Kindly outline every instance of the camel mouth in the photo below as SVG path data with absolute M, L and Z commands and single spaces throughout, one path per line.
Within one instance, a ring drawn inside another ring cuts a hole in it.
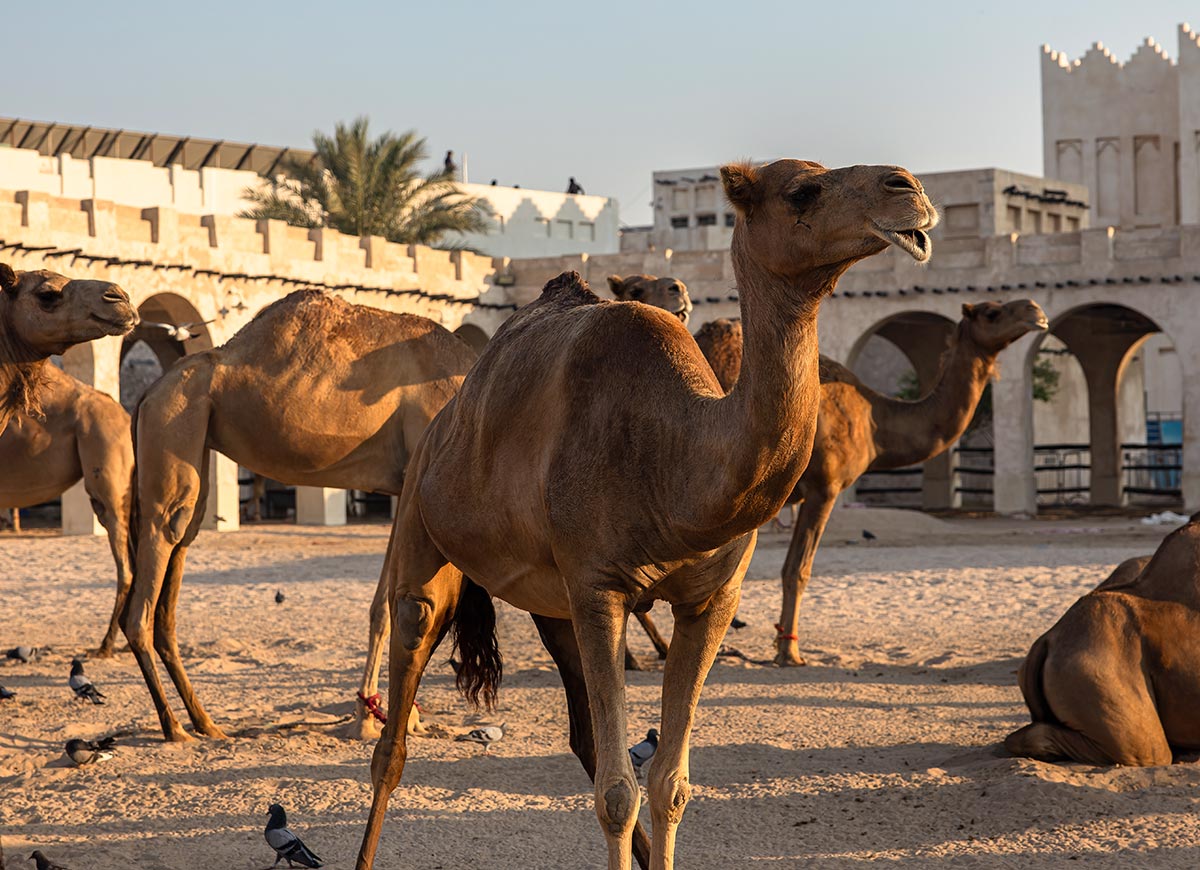
M 136 313 L 129 316 L 117 318 L 107 318 L 94 314 L 89 315 L 90 319 L 107 327 L 120 330 L 122 334 L 129 332 L 138 324 L 139 318 Z
M 1049 327 L 1049 322 L 1047 318 L 1044 314 L 1039 314 L 1036 318 L 1026 321 L 1033 329 L 1040 331 L 1047 331 Z
M 686 327 L 688 324 L 690 316 L 690 308 L 683 308 L 671 313 L 675 317 Z
M 932 245 L 930 237 L 924 230 L 915 228 L 900 230 L 886 229 L 875 224 L 871 229 L 874 234 L 884 241 L 901 249 L 911 256 L 915 261 L 923 263 L 930 259 L 932 252 Z

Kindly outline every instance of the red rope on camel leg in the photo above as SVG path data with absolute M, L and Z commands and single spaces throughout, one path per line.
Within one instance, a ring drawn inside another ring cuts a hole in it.
M 358 699 L 364 704 L 371 715 L 383 724 L 387 724 L 387 717 L 380 704 L 381 697 L 378 692 L 369 697 L 365 696 L 359 691 L 357 694 Z
M 796 641 L 800 640 L 798 636 L 794 634 L 784 634 L 785 630 L 781 624 L 775 624 L 775 628 L 779 635 L 778 640 Z

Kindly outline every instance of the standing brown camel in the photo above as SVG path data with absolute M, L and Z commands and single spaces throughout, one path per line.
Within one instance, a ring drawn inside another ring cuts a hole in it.
M 1200 585 L 1200 517 L 1193 517 L 1189 524 L 1167 536 L 1152 558 L 1143 557 L 1122 562 L 1106 581 L 1072 605 L 1065 615 L 1034 643 L 1018 674 L 1019 685 L 1034 721 L 1005 738 L 1005 747 L 1011 754 L 1049 761 L 1067 759 L 1089 764 L 1145 766 L 1171 764 L 1176 751 L 1200 750 Z
M 628 870 L 633 847 L 641 865 L 666 870 L 673 866 L 675 834 L 689 796 L 688 742 L 699 693 L 736 608 L 759 525 L 783 506 L 807 463 L 815 429 L 819 393 L 816 321 L 819 304 L 850 265 L 893 244 L 924 262 L 937 213 L 911 174 L 899 168 L 857 166 L 829 171 L 814 163 L 786 159 L 763 167 L 732 164 L 721 169 L 726 194 L 738 215 L 731 245 L 746 335 L 744 372 L 728 397 L 679 319 L 643 304 L 601 301 L 571 272 L 549 282 L 539 299 L 514 314 L 491 341 L 455 399 L 436 417 L 418 447 L 400 499 L 387 566 L 391 578 L 390 717 L 371 763 L 374 797 L 357 864 L 358 870 L 371 868 L 390 796 L 402 775 L 406 757 L 405 720 L 429 657 L 451 627 L 463 662 L 458 680 L 468 697 L 492 702 L 501 673 L 491 594 L 531 613 L 567 687 L 572 747 L 595 782 L 595 808 L 608 843 L 609 870 Z M 654 842 L 650 851 L 637 821 L 640 791 L 628 753 L 622 662 L 629 611 L 656 598 L 672 604 L 675 634 L 665 666 L 661 740 L 648 777 Z
M 740 318 L 720 318 L 705 323 L 695 335 L 698 346 L 713 370 L 723 390 L 729 392 L 737 380 L 740 371 L 742 359 L 742 331 Z
M 82 478 L 96 515 L 106 531 L 117 569 L 117 597 L 106 635 L 93 655 L 111 657 L 119 628 L 119 620 L 132 578 L 128 542 L 132 476 L 134 460 L 129 416 L 118 402 L 51 365 L 44 368 L 40 416 L 16 415 L 0 438 L 0 507 L 24 508 L 57 497 Z
M 222 347 L 184 357 L 147 391 L 135 415 L 135 574 L 122 626 L 143 673 L 167 741 L 191 740 L 171 711 L 150 650 L 151 643 L 167 669 L 199 735 L 224 737 L 197 699 L 180 659 L 175 630 L 175 610 L 187 551 L 202 522 L 208 487 L 208 450 L 217 450 L 258 474 L 289 483 L 399 494 L 409 456 L 429 421 L 458 388 L 476 356 L 462 340 L 429 319 L 354 305 L 315 291 L 299 291 L 269 305 Z M 360 701 L 358 722 L 365 728 L 366 708 Z
M 71 280 L 50 270 L 18 271 L 0 262 L 0 434 L 4 431 L 12 415 L 21 411 L 35 415 L 39 412 L 39 392 L 50 356 L 63 353 L 73 345 L 110 335 L 125 335 L 138 323 L 138 316 L 126 293 L 117 284 L 95 280 Z
M 785 666 L 805 664 L 798 649 L 798 621 L 801 596 L 810 578 L 813 560 L 837 497 L 867 471 L 899 468 L 928 460 L 952 446 L 968 427 L 984 390 L 993 375 L 998 353 L 1027 332 L 1047 329 L 1046 316 L 1033 300 L 1017 300 L 1003 304 L 992 302 L 962 305 L 963 316 L 950 338 L 935 385 L 919 399 L 908 401 L 885 396 L 867 387 L 845 367 L 827 358 L 821 358 L 821 404 L 812 458 L 789 501 L 800 504 L 782 574 L 783 598 L 778 629 L 776 663 Z

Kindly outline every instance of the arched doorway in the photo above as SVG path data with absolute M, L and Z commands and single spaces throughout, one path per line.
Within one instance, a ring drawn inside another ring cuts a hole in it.
M 464 323 L 457 328 L 454 333 L 464 340 L 477 354 L 482 352 L 489 340 L 487 333 L 480 327 L 474 324 L 468 323 Z
M 941 358 L 954 325 L 947 317 L 927 311 L 911 311 L 897 314 L 874 325 L 856 341 L 846 361 L 849 368 L 868 386 L 886 395 L 912 399 L 930 390 L 936 382 L 940 368 Z M 949 450 L 921 465 L 884 472 L 873 472 L 863 475 L 855 489 L 855 499 L 871 504 L 932 509 L 944 509 L 956 506 L 974 488 L 969 480 L 963 483 L 956 482 L 954 450 Z
M 130 412 L 147 388 L 177 361 L 188 354 L 212 348 L 213 342 L 206 322 L 197 309 L 185 298 L 173 293 L 160 293 L 148 297 L 139 307 L 141 323 L 123 339 L 121 355 L 121 402 Z
M 1034 402 L 1034 464 L 1039 507 L 1072 504 L 1115 506 L 1137 503 L 1161 507 L 1181 505 L 1182 374 L 1172 341 L 1154 320 L 1129 306 L 1113 303 L 1097 303 L 1073 309 L 1054 319 L 1048 335 L 1032 347 L 1033 383 L 1037 396 L 1039 371 L 1054 373 L 1053 396 L 1045 403 Z

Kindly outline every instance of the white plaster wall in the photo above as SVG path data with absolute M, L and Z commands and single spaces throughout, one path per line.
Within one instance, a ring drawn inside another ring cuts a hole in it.
M 481 199 L 490 211 L 489 230 L 486 234 L 460 234 L 464 244 L 490 256 L 537 257 L 585 253 L 592 254 L 616 253 L 620 247 L 619 206 L 615 199 L 601 196 L 568 194 L 521 188 L 474 184 L 460 184 L 464 193 Z
M 1090 439 L 1088 392 L 1083 370 L 1076 357 L 1070 354 L 1047 353 L 1038 355 L 1036 359 L 1049 361 L 1059 375 L 1058 390 L 1049 402 L 1033 401 L 1034 443 L 1038 445 L 1053 444 L 1088 443 Z M 1060 351 L 1065 349 L 1065 345 L 1053 336 L 1046 336 L 1040 347 L 1049 351 Z

